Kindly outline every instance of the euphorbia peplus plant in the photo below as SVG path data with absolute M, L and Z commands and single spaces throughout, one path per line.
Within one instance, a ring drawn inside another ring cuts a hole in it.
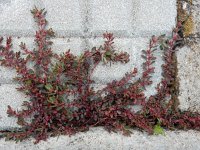
M 181 27 L 180 23 L 173 31 L 172 39 L 164 36 L 153 36 L 150 41 L 149 47 L 143 51 L 142 57 L 144 58 L 142 78 L 134 82 L 131 79 L 137 75 L 137 68 L 134 68 L 119 81 L 114 80 L 101 90 L 95 91 L 93 88 L 92 74 L 97 65 L 101 62 L 105 63 L 114 62 L 128 63 L 129 59 L 128 53 L 124 52 L 119 53 L 115 50 L 113 33 L 105 33 L 103 36 L 105 40 L 104 45 L 97 48 L 95 47 L 90 50 L 85 51 L 81 56 L 74 56 L 69 50 L 61 55 L 52 52 L 50 47 L 52 43 L 49 39 L 55 35 L 52 29 L 46 29 L 47 22 L 45 18 L 46 11 L 35 8 L 31 11 L 38 25 L 38 30 L 35 36 L 36 48 L 30 51 L 23 42 L 20 46 L 24 56 L 22 57 L 20 52 L 14 52 L 11 48 L 11 38 L 8 38 L 5 46 L 0 45 L 0 49 L 1 65 L 15 69 L 18 75 L 15 79 L 21 86 L 17 89 L 30 97 L 30 101 L 26 101 L 22 104 L 26 109 L 19 111 L 15 111 L 8 105 L 8 115 L 18 118 L 18 124 L 22 126 L 20 130 L 6 134 L 7 139 L 12 139 L 20 141 L 32 136 L 36 139 L 36 143 L 41 140 L 45 140 L 50 136 L 65 134 L 70 135 L 80 131 L 87 131 L 89 127 L 104 126 L 108 131 L 118 130 L 122 131 L 126 135 L 130 133 L 128 128 L 137 127 L 146 131 L 151 134 L 153 133 L 158 134 L 162 133 L 162 127 L 166 127 L 170 129 L 178 128 L 183 129 L 200 129 L 200 115 L 196 113 L 186 112 L 180 112 L 175 104 L 176 102 L 176 69 L 175 48 L 178 40 L 180 40 L 178 33 Z M 154 50 L 162 50 L 164 54 L 163 77 L 162 81 L 157 87 L 157 94 L 147 98 L 144 94 L 145 87 L 152 84 L 151 76 L 154 72 L 153 62 L 155 61 Z M 135 112 L 129 108 L 134 105 L 143 105 L 142 110 Z M 1 38 L 0 43 L 4 39 Z

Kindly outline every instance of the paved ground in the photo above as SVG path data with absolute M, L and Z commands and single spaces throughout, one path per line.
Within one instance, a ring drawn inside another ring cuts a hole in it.
M 200 150 L 200 133 L 192 131 L 177 131 L 171 132 L 167 131 L 165 136 L 149 136 L 144 133 L 134 130 L 131 137 L 125 137 L 120 134 L 115 133 L 111 133 L 111 134 L 100 128 L 94 128 L 89 131 L 85 133 L 80 133 L 74 136 L 70 137 L 66 136 L 62 136 L 48 139 L 46 142 L 41 142 L 36 145 L 33 144 L 34 140 L 31 139 L 21 143 L 17 144 L 11 141 L 5 142 L 4 139 L 0 141 L 0 149 L 5 150 Z
M 130 63 L 126 65 L 114 64 L 110 67 L 109 65 L 100 65 L 94 73 L 93 79 L 96 81 L 96 86 L 104 86 L 107 82 L 120 78 L 133 67 L 138 67 L 139 71 L 141 70 L 142 59 L 140 58 L 141 50 L 147 47 L 149 39 L 152 35 L 156 35 L 165 34 L 170 35 L 172 29 L 175 25 L 176 11 L 176 0 L 93 0 L 28 0 L 0 0 L 0 36 L 13 36 L 13 47 L 16 51 L 20 50 L 18 46 L 21 41 L 25 42 L 31 50 L 33 46 L 34 35 L 36 28 L 35 23 L 31 15 L 30 11 L 35 5 L 46 9 L 48 13 L 47 17 L 49 24 L 56 32 L 56 38 L 52 40 L 54 41 L 53 51 L 60 53 L 70 48 L 73 53 L 78 55 L 85 50 L 102 43 L 102 34 L 106 31 L 113 32 L 116 37 L 116 48 L 128 52 L 131 57 Z M 43 142 L 36 146 L 30 141 L 23 142 L 19 144 L 15 144 L 12 142 L 4 142 L 4 138 L 0 140 L 0 149 L 39 149 L 43 150 L 50 149 L 118 149 L 181 149 L 200 149 L 200 133 L 195 131 L 181 132 L 166 132 L 166 136 L 148 136 L 144 133 L 133 131 L 134 133 L 129 139 L 117 134 L 110 134 L 99 128 L 86 133 L 81 133 L 70 138 L 62 136 L 57 141 L 56 138 L 50 138 L 47 142 Z M 178 55 L 179 67 L 180 88 L 181 90 L 180 94 L 181 108 L 185 110 L 195 106 L 195 110 L 200 109 L 199 92 L 200 80 L 198 75 L 199 71 L 194 74 L 195 70 L 194 66 L 199 62 L 197 52 L 191 54 L 194 50 L 184 47 Z M 6 68 L 0 67 L 0 100 L 1 104 L 0 109 L 0 129 L 8 129 L 16 127 L 15 119 L 8 118 L 6 113 L 7 105 L 20 109 L 21 102 L 26 99 L 24 95 L 16 91 L 17 85 L 11 80 L 15 76 L 15 72 Z M 157 51 L 156 55 L 158 58 L 155 67 L 154 84 L 146 90 L 146 96 L 156 93 L 154 87 L 159 83 L 161 76 L 161 53 Z M 190 55 L 191 62 L 187 61 L 188 52 Z M 189 93 L 192 100 L 188 101 Z

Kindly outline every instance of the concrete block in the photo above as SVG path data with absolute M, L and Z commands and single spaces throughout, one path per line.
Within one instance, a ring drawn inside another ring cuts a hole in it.
M 142 74 L 142 64 L 144 61 L 141 57 L 142 52 L 141 51 L 146 49 L 147 47 L 148 49 L 149 39 L 147 38 L 136 38 L 132 39 L 124 38 L 116 38 L 114 41 L 114 45 L 116 49 L 118 52 L 123 51 L 125 51 L 129 53 L 130 57 L 130 61 L 126 64 L 119 63 L 109 64 L 111 63 L 106 64 L 100 63 L 94 71 L 92 77 L 95 82 L 99 84 L 105 84 L 110 82 L 113 80 L 118 80 L 122 78 L 125 74 L 126 73 L 132 71 L 134 67 L 138 68 L 138 75 L 133 79 L 134 81 L 140 78 Z M 162 71 L 161 66 L 163 62 L 162 59 L 162 52 L 158 50 L 158 51 L 155 52 L 155 56 L 157 57 L 156 63 L 154 64 L 155 68 L 155 72 L 152 76 L 153 83 L 151 86 L 147 87 L 146 94 L 148 96 L 149 96 L 156 93 L 155 87 L 156 87 L 159 82 L 160 82 L 162 77 L 161 75 Z M 101 45 L 102 45 L 104 40 L 101 38 L 97 38 L 95 39 L 89 39 L 90 47 Z
M 181 48 L 178 52 L 177 54 L 178 64 L 178 69 L 179 87 L 180 92 L 178 97 L 180 102 L 179 108 L 182 110 L 188 110 L 196 112 L 200 112 L 200 98 L 199 100 L 200 94 L 200 62 L 199 58 L 200 54 L 199 50 L 200 46 L 199 44 L 192 48 L 186 47 Z
M 97 35 L 100 36 L 106 31 L 110 31 L 116 34 L 116 35 L 127 36 L 132 32 L 132 26 L 134 18 L 133 9 L 133 5 L 132 0 L 89 0 L 89 20 L 90 28 L 89 32 L 92 32 L 93 35 Z
M 92 32 L 92 35 L 99 36 L 106 31 L 110 31 L 114 33 L 120 37 L 126 37 L 130 36 L 137 37 L 145 37 L 150 36 L 156 34 L 160 34 L 171 33 L 172 28 L 175 26 L 176 10 L 176 0 L 167 0 L 169 1 L 161 0 L 154 0 L 150 1 L 146 0 L 139 0 L 133 1 L 129 0 L 127 1 L 121 0 L 123 1 L 109 0 L 104 1 L 102 0 L 94 0 L 89 2 L 89 16 L 90 32 Z
M 15 149 L 24 150 L 66 150 L 64 149 L 71 150 L 94 150 L 92 149 L 99 150 L 136 150 L 140 149 L 151 150 L 163 150 L 167 149 L 176 150 L 182 149 L 187 150 L 195 150 L 200 149 L 200 133 L 193 131 L 173 131 L 175 132 L 169 131 L 165 131 L 165 136 L 161 135 L 148 135 L 145 133 L 133 130 L 130 137 L 126 137 L 119 133 L 109 133 L 101 128 L 91 128 L 88 132 L 80 133 L 75 134 L 77 135 L 69 136 L 50 137 L 47 141 L 42 141 L 36 145 L 34 143 L 34 139 L 27 140 L 20 143 L 16 143 L 13 141 L 5 141 L 4 139 L 0 139 L 0 149 L 7 150 L 17 150 Z
M 83 7 L 82 2 L 83 4 L 84 0 L 59 0 L 61 1 L 53 0 L 43 0 L 44 6 L 48 13 L 46 18 L 49 22 L 49 26 L 53 28 L 56 32 L 58 36 L 80 36 L 83 34 L 84 22 L 84 12 L 82 8 Z
M 135 19 L 133 23 L 134 29 L 134 30 L 133 34 L 136 36 L 143 36 L 143 37 L 155 35 L 166 34 L 171 34 L 172 29 L 176 24 L 175 20 L 177 15 L 176 0 L 150 0 L 152 1 L 146 0 L 135 0 L 134 3 L 134 11 Z
M 0 84 L 6 84 L 13 83 L 14 82 L 13 78 L 17 76 L 17 74 L 15 70 L 1 66 L 0 67 Z
M 48 11 L 46 18 L 49 22 L 49 27 L 51 27 L 55 29 L 57 36 L 66 36 L 70 37 L 73 36 L 77 36 L 75 37 L 81 36 L 84 29 L 84 11 L 82 10 L 83 2 L 84 1 L 78 0 L 69 1 L 43 0 L 44 1 L 36 0 L 28 0 L 30 1 L 22 0 L 14 0 L 10 1 L 8 0 L 6 1 L 0 1 L 0 35 L 13 36 L 33 36 L 37 27 L 37 26 L 34 20 L 30 11 L 31 10 L 36 6 L 40 9 L 44 8 Z
M 21 105 L 23 101 L 27 101 L 29 99 L 24 94 L 18 91 L 17 90 L 18 85 L 10 84 L 2 84 L 0 87 L 0 100 L 1 104 L 0 109 L 0 130 L 4 130 L 14 128 L 16 128 L 20 126 L 16 124 L 17 120 L 17 119 L 12 117 L 8 117 L 7 112 L 7 106 L 9 105 L 16 110 L 20 110 L 21 109 Z
M 52 47 L 53 52 L 57 53 L 58 54 L 62 54 L 64 52 L 68 51 L 70 48 L 70 52 L 75 55 L 81 55 L 84 51 L 86 49 L 86 45 L 85 40 L 79 37 L 77 38 L 58 38 L 52 39 L 53 44 Z
M 3 1 L 0 1 L 0 35 L 20 36 L 29 36 L 34 34 L 33 26 L 34 22 L 32 15 L 30 11 L 30 10 L 34 8 L 34 0 L 28 0 L 30 1 L 24 0 L 7 0 Z

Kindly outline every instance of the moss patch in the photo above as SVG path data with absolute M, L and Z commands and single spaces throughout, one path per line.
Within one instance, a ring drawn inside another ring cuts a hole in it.
M 177 5 L 178 10 L 177 12 L 179 22 L 180 20 L 183 24 L 184 32 L 184 37 L 186 37 L 193 33 L 194 28 L 194 24 L 193 15 L 192 16 L 190 9 L 189 12 L 184 8 L 183 7 L 183 2 L 185 3 L 187 3 L 182 0 L 178 0 Z M 193 4 L 193 0 L 188 0 L 188 5 L 192 5 Z

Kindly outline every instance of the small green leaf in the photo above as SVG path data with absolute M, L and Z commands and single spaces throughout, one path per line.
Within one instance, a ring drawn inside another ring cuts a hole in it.
M 56 107 L 56 110 L 59 111 L 64 108 L 61 106 L 60 107 Z
M 28 80 L 26 81 L 25 82 L 26 85 L 31 85 L 32 83 L 32 81 L 30 80 Z
M 71 66 L 76 68 L 78 65 L 78 63 L 79 62 L 75 61 L 74 60 L 73 65 L 74 66 Z
M 167 35 L 165 34 L 163 34 L 159 37 L 163 38 Z
M 96 47 L 93 47 L 91 51 L 96 51 Z
M 130 130 L 131 128 L 131 126 L 125 125 L 124 128 L 126 130 Z
M 18 117 L 18 119 L 17 124 L 22 126 L 22 124 L 23 126 L 25 122 L 23 117 Z
M 29 94 L 29 90 L 25 90 L 24 92 L 25 94 Z
M 156 135 L 160 135 L 158 134 L 165 135 L 164 130 L 158 123 L 156 126 L 155 124 L 153 131 L 155 136 Z
M 43 88 L 44 86 L 44 84 L 38 84 L 37 87 L 39 88 Z
M 65 64 L 63 62 L 61 64 L 63 70 L 65 68 Z
M 55 101 L 55 97 L 50 97 L 48 100 L 49 103 L 54 103 Z
M 106 65 L 107 61 L 106 57 L 102 57 L 102 60 Z
M 20 142 L 20 139 L 15 139 L 16 144 L 17 143 Z
M 160 50 L 163 50 L 164 49 L 162 45 L 160 45 Z
M 34 74 L 34 71 L 31 69 L 28 70 L 29 74 Z
M 164 43 L 163 41 L 162 46 L 165 48 L 169 47 L 168 46 L 165 41 Z
M 48 91 L 52 90 L 53 88 L 54 87 L 50 84 L 46 84 L 45 87 Z
M 107 57 L 111 56 L 111 52 L 109 51 L 108 50 L 105 54 L 106 58 Z

